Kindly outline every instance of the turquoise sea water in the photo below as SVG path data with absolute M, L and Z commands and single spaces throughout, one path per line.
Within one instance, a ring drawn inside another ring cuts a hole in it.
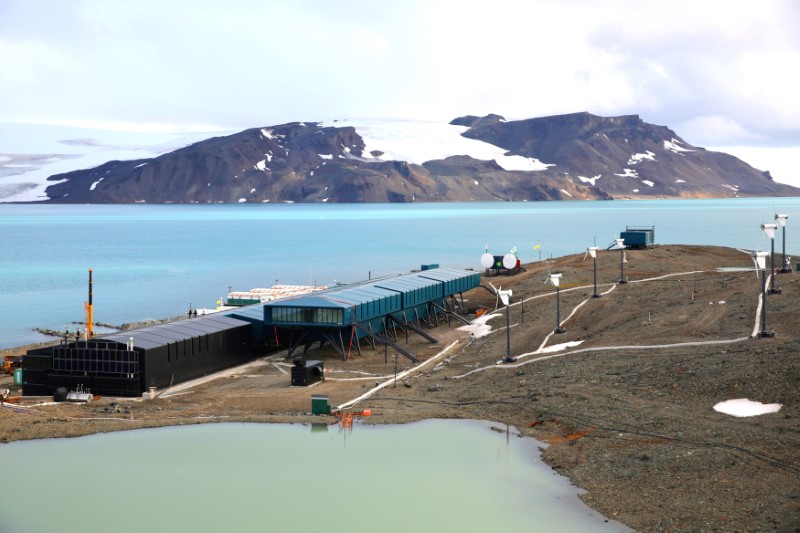
M 787 251 L 800 250 L 800 235 L 791 228 L 800 213 L 800 198 L 764 198 L 755 199 L 582 202 L 410 204 L 152 205 L 0 205 L 0 347 L 8 347 L 46 339 L 30 328 L 73 329 L 83 318 L 83 303 L 87 298 L 88 268 L 93 268 L 95 320 L 111 324 L 182 315 L 190 306 L 209 307 L 229 290 L 244 290 L 276 284 L 331 284 L 354 282 L 377 276 L 406 272 L 423 264 L 480 269 L 480 257 L 487 243 L 491 253 L 504 254 L 516 246 L 522 262 L 582 252 L 590 245 L 607 246 L 628 225 L 656 225 L 656 243 L 714 244 L 768 250 L 769 244 L 758 225 L 772 221 L 776 212 L 788 212 Z
M 490 431 L 488 423 L 458 420 L 433 420 L 399 426 L 357 426 L 350 432 L 340 432 L 335 426 L 318 431 L 303 425 L 249 424 L 216 424 L 141 430 L 76 438 L 14 443 L 0 446 L 0 461 L 8 487 L 0 498 L 0 531 L 28 532 L 255 531 L 439 531 L 478 532 L 629 531 L 618 523 L 608 522 L 575 497 L 580 491 L 540 461 L 536 441 Z

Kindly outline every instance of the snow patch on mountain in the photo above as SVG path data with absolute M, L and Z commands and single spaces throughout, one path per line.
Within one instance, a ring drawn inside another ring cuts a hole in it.
M 685 148 L 680 146 L 681 142 L 674 138 L 670 141 L 663 141 L 664 147 L 667 150 L 671 151 L 675 153 L 682 154 L 682 152 L 694 152 L 695 150 Z
M 598 175 L 591 178 L 589 178 L 582 176 L 578 176 L 579 180 L 584 183 L 588 183 L 593 186 L 596 186 L 596 181 L 602 177 L 602 175 Z
M 493 160 L 506 171 L 541 171 L 555 165 L 542 162 L 538 159 L 508 154 L 504 149 L 482 141 L 463 137 L 461 134 L 470 128 L 437 122 L 373 121 L 347 121 L 335 122 L 334 126 L 352 126 L 363 139 L 366 145 L 363 151 L 365 160 L 398 160 L 418 164 L 433 160 L 438 160 L 453 156 L 462 155 L 485 161 Z M 381 156 L 373 158 L 370 154 L 374 151 L 382 152 Z
M 616 176 L 625 177 L 629 177 L 637 179 L 639 178 L 638 173 L 636 170 L 628 168 L 624 168 L 622 174 L 613 174 Z
M 647 160 L 651 161 L 655 161 L 655 153 L 648 150 L 644 153 L 638 153 L 632 154 L 630 158 L 627 163 L 627 164 L 631 165 L 635 165 L 643 161 Z

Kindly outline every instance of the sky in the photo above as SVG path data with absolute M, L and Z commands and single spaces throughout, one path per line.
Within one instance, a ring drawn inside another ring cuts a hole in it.
M 385 0 L 232 0 L 0 0 L 0 122 L 40 123 L 165 132 L 188 132 L 239 129 L 298 121 L 331 121 L 336 119 L 449 120 L 458 116 L 497 113 L 511 120 L 585 111 L 604 116 L 638 114 L 647 122 L 668 126 L 696 147 L 737 146 L 753 148 L 800 148 L 800 101 L 797 97 L 800 61 L 800 3 L 796 0 L 678 0 L 667 2 L 572 0 Z

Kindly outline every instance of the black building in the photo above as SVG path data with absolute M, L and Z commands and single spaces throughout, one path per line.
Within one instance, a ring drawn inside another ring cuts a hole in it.
M 227 316 L 211 315 L 204 317 L 167 323 L 113 334 L 94 337 L 86 341 L 65 342 L 60 345 L 32 350 L 23 357 L 23 395 L 51 395 L 56 388 L 63 387 L 73 390 L 81 386 L 94 394 L 120 396 L 137 396 L 151 387 L 162 388 L 247 362 L 253 358 L 252 323 Z

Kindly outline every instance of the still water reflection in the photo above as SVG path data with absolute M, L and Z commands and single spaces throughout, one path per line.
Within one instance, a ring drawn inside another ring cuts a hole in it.
M 609 522 L 583 504 L 577 497 L 578 490 L 539 461 L 538 442 L 490 430 L 490 423 L 452 420 L 433 420 L 398 426 L 355 426 L 352 431 L 322 426 L 227 423 L 131 431 L 70 439 L 54 439 L 1 445 L 0 454 L 6 489 L 0 495 L 0 531 L 31 532 L 150 531 L 626 531 L 620 524 Z

